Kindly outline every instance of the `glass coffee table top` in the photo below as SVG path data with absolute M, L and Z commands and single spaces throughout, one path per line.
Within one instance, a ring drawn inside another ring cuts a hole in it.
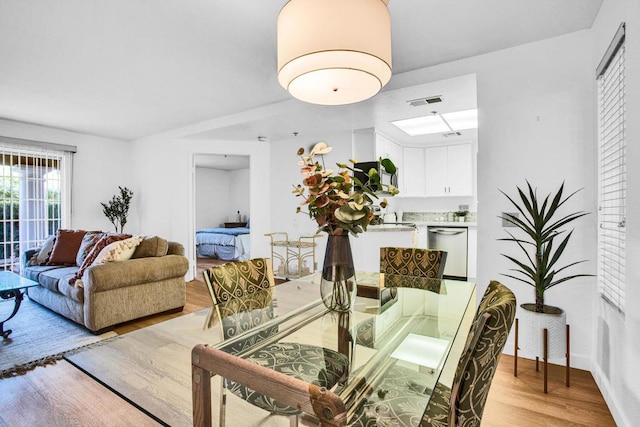
M 13 290 L 24 289 L 35 286 L 39 285 L 37 282 L 30 280 L 10 271 L 0 271 L 0 292 L 13 291 Z

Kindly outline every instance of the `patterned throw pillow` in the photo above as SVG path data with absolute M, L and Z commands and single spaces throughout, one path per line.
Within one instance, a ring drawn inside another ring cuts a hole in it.
M 114 242 L 132 237 L 130 234 L 106 234 L 96 243 L 87 256 L 73 278 L 70 279 L 69 283 L 73 284 L 77 287 L 82 287 L 83 285 L 79 279 L 83 276 L 84 271 L 90 266 L 91 266 L 104 247 Z
M 50 235 L 44 242 L 36 251 L 29 260 L 27 264 L 29 266 L 35 266 L 44 265 L 47 261 L 49 257 L 53 247 L 55 240 L 56 235 Z
M 76 266 L 82 266 L 83 262 L 97 242 L 106 234 L 101 231 L 88 231 L 84 236 L 77 254 L 76 259 Z
M 143 238 L 139 236 L 138 236 L 114 242 L 103 248 L 94 261 L 93 264 L 102 264 L 107 262 L 122 261 L 130 259 Z
M 54 244 L 49 258 L 45 265 L 59 265 L 72 266 L 76 265 L 76 257 L 86 231 L 82 230 L 71 230 L 59 229 L 57 232 Z

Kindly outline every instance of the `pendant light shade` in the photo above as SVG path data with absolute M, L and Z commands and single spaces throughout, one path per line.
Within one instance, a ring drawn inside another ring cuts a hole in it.
M 279 14 L 277 28 L 278 50 L 278 79 L 280 84 L 298 99 L 315 104 L 336 105 L 355 103 L 373 97 L 391 79 L 391 23 L 386 1 L 382 0 L 289 0 Z

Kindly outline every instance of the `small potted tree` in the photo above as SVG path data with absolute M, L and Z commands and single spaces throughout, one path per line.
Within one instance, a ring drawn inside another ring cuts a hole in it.
M 507 230 L 508 237 L 499 240 L 512 242 L 520 249 L 521 257 L 501 254 L 516 265 L 505 276 L 534 287 L 535 303 L 522 303 L 520 315 L 524 328 L 520 342 L 518 342 L 518 328 L 516 323 L 516 374 L 517 372 L 517 352 L 519 344 L 524 352 L 536 356 L 536 360 L 542 354 L 545 359 L 545 367 L 547 358 L 567 356 L 567 387 L 569 383 L 569 359 L 568 348 L 563 349 L 565 342 L 567 347 L 569 340 L 565 314 L 562 309 L 545 304 L 545 291 L 557 285 L 579 277 L 591 276 L 591 274 L 566 274 L 566 270 L 586 261 L 583 260 L 571 262 L 563 266 L 559 266 L 559 262 L 571 238 L 573 230 L 567 231 L 565 227 L 588 213 L 580 211 L 561 215 L 558 210 L 580 190 L 564 196 L 564 182 L 555 194 L 539 199 L 536 191 L 527 180 L 526 192 L 517 186 L 518 198 L 513 198 L 500 190 L 517 210 L 518 214 L 505 213 L 499 217 L 519 230 L 517 235 Z
M 119 187 L 120 195 L 114 195 L 111 200 L 106 203 L 100 203 L 103 207 L 103 212 L 107 218 L 114 226 L 116 232 L 122 233 L 123 229 L 127 222 L 127 219 L 133 192 L 126 187 Z

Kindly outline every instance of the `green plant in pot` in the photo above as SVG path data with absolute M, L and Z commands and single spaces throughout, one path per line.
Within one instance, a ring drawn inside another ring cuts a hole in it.
M 468 211 L 466 210 L 460 210 L 462 211 L 457 211 L 453 212 L 453 214 L 458 221 L 464 221 L 468 213 Z
M 557 285 L 579 277 L 593 276 L 589 274 L 572 274 L 566 275 L 566 270 L 586 261 L 584 260 L 571 262 L 563 266 L 559 266 L 559 262 L 570 240 L 573 230 L 567 231 L 566 226 L 589 213 L 580 211 L 567 214 L 560 214 L 559 209 L 580 190 L 564 196 L 564 182 L 559 188 L 556 193 L 540 199 L 528 180 L 526 191 L 517 186 L 518 198 L 513 198 L 501 191 L 522 216 L 506 213 L 499 217 L 519 229 L 518 236 L 507 230 L 510 237 L 498 239 L 502 241 L 513 242 L 519 247 L 523 255 L 520 259 L 507 254 L 501 254 L 517 266 L 511 269 L 515 274 L 503 274 L 506 276 L 534 287 L 535 291 L 535 313 L 556 312 L 560 309 L 544 305 L 544 295 L 547 290 Z M 528 309 L 530 304 L 523 304 L 522 307 Z

